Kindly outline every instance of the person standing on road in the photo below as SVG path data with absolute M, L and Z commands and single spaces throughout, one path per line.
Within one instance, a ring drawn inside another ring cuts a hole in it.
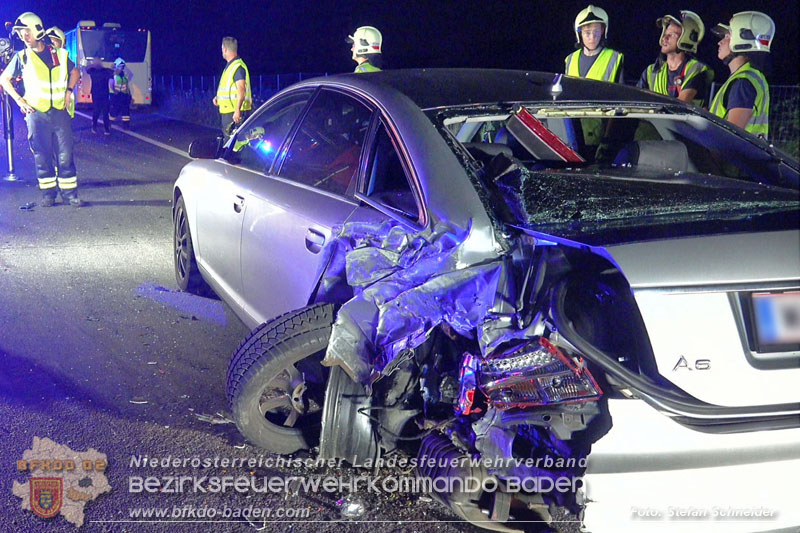
M 252 97 L 249 71 L 245 63 L 238 55 L 238 41 L 232 37 L 224 37 L 221 46 L 222 56 L 227 62 L 222 73 L 216 95 L 213 100 L 213 104 L 219 108 L 221 119 L 221 127 L 226 136 L 230 134 L 233 128 L 244 121 L 252 108 Z
M 608 14 L 601 8 L 590 5 L 577 14 L 574 24 L 574 29 L 577 39 L 576 46 L 577 50 L 565 57 L 565 73 L 570 76 L 579 77 L 608 82 L 621 83 L 623 79 L 623 70 L 624 54 L 607 47 L 607 39 L 609 20 Z
M 356 73 L 361 73 L 376 72 L 382 70 L 382 36 L 379 30 L 371 26 L 364 26 L 357 28 L 353 35 L 348 36 L 347 42 L 352 44 L 351 50 L 352 58 L 357 64 L 354 71 Z
M 104 135 L 110 135 L 109 106 L 110 93 L 109 88 L 112 82 L 113 74 L 110 69 L 104 67 L 100 58 L 94 58 L 86 70 L 90 77 L 91 81 L 91 92 L 93 105 L 92 124 L 92 132 L 97 134 L 97 125 L 101 113 L 103 117 Z
M 123 59 L 117 58 L 114 62 L 115 68 L 114 73 L 108 84 L 109 91 L 111 94 L 111 120 L 121 119 L 124 129 L 129 129 L 130 125 L 130 108 L 131 98 L 129 81 L 125 73 L 125 63 Z
M 643 72 L 637 86 L 661 94 L 671 96 L 685 102 L 707 108 L 709 90 L 714 77 L 714 71 L 708 66 L 695 58 L 698 46 L 704 37 L 705 27 L 700 17 L 692 11 L 681 10 L 679 19 L 668 14 L 657 20 L 657 26 L 662 29 L 659 40 L 660 46 L 660 53 L 655 63 L 648 66 Z
M 728 25 L 719 24 L 711 31 L 720 38 L 718 45 L 718 58 L 729 67 L 731 75 L 714 97 L 709 111 L 755 135 L 761 135 L 766 139 L 769 132 L 769 110 L 770 98 L 769 85 L 763 72 L 775 33 L 775 22 L 764 13 L 753 11 L 745 11 L 733 15 Z
M 73 98 L 73 91 L 81 75 L 64 48 L 56 49 L 44 44 L 45 31 L 40 18 L 32 12 L 26 12 L 19 16 L 11 28 L 25 44 L 26 48 L 16 53 L 0 77 L 0 83 L 9 96 L 14 99 L 25 117 L 30 147 L 33 152 L 39 187 L 42 193 L 41 206 L 50 207 L 55 203 L 58 186 L 63 201 L 78 208 L 82 203 L 77 193 L 77 174 L 73 156 L 73 140 L 70 116 L 68 112 Z M 11 80 L 21 75 L 25 93 L 23 98 L 15 89 Z M 59 166 L 57 176 L 54 161 Z

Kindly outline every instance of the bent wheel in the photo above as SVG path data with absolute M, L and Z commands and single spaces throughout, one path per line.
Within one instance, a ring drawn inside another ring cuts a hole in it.
M 239 429 L 248 440 L 260 447 L 272 452 L 285 454 L 312 447 L 318 443 L 328 370 L 320 364 L 325 354 L 334 318 L 333 304 L 319 304 L 280 316 L 255 329 L 238 347 L 229 365 L 226 390 L 233 417 Z

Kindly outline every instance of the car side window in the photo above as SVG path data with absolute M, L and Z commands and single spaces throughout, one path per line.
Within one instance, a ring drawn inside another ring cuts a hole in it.
M 373 112 L 360 102 L 339 92 L 322 90 L 311 105 L 290 145 L 279 173 L 279 176 L 337 194 L 345 195 L 357 174 L 365 138 Z
M 274 102 L 237 133 L 231 148 L 230 160 L 234 163 L 258 172 L 265 173 L 269 171 L 277 153 L 289 132 L 312 95 L 312 91 L 303 91 L 288 95 Z
M 384 124 L 381 122 L 376 133 L 374 145 L 374 152 L 368 168 L 365 191 L 366 196 L 384 205 L 393 211 L 415 222 L 419 222 L 420 211 L 411 187 L 410 182 L 400 156 Z

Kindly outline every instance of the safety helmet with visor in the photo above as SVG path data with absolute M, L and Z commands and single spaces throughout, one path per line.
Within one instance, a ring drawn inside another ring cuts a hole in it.
M 775 34 L 775 23 L 769 16 L 763 13 L 754 11 L 746 11 L 733 14 L 728 25 L 718 23 L 711 31 L 721 39 L 730 32 L 730 47 L 732 54 L 747 52 L 770 52 L 771 44 Z
M 46 36 L 52 40 L 57 38 L 60 42 L 60 47 L 64 47 L 66 43 L 65 42 L 65 35 L 63 31 L 57 26 L 53 26 L 46 30 Z
M 574 28 L 576 33 L 577 43 L 581 45 L 581 27 L 587 25 L 594 23 L 602 23 L 604 30 L 604 39 L 607 38 L 609 17 L 607 13 L 604 9 L 591 5 L 590 5 L 579 12 L 575 19 Z
M 38 41 L 42 40 L 45 36 L 45 31 L 40 17 L 31 12 L 25 12 L 16 19 L 12 27 L 12 31 L 16 32 L 20 38 L 19 31 L 26 29 L 30 30 L 34 38 Z
M 701 18 L 696 13 L 686 10 L 681 10 L 679 19 L 669 14 L 657 19 L 657 26 L 661 26 L 662 30 L 659 42 L 662 42 L 669 26 L 674 24 L 682 28 L 682 32 L 677 42 L 677 48 L 682 51 L 696 54 L 698 46 L 705 34 L 705 28 Z
M 379 30 L 371 26 L 363 26 L 358 28 L 354 33 L 347 38 L 347 42 L 354 44 L 354 50 L 356 55 L 361 56 L 369 54 L 377 54 L 382 53 L 382 36 Z

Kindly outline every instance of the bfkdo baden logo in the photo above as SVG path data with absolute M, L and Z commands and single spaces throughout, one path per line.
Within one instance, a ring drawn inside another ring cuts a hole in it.
M 84 510 L 87 503 L 94 500 L 100 495 L 111 490 L 105 472 L 107 465 L 107 456 L 91 448 L 84 452 L 77 452 L 66 446 L 60 445 L 50 439 L 34 437 L 32 448 L 24 451 L 22 459 L 16 462 L 17 474 L 29 476 L 26 482 L 13 481 L 12 493 L 22 500 L 21 505 L 22 509 L 31 511 L 38 516 L 45 519 L 55 519 L 58 515 L 80 528 L 84 522 Z
M 62 478 L 29 478 L 30 498 L 30 506 L 32 511 L 37 515 L 43 518 L 49 518 L 57 515 L 60 510 L 62 505 L 63 489 L 63 482 Z

